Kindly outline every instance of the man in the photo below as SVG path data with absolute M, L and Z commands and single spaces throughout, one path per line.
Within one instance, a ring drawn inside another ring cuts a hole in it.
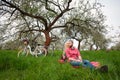
M 31 53 L 31 48 L 29 44 L 29 42 L 26 38 L 24 41 L 23 39 L 24 48 L 21 49 L 18 53 L 18 58 L 21 52 L 22 53 L 26 54 L 27 57 L 30 52 L 31 55 L 32 51 Z

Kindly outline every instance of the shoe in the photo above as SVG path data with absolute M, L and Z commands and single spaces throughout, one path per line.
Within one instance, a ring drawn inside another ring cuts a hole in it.
M 61 59 L 57 61 L 59 61 L 59 63 L 64 63 L 66 62 L 62 59 Z
M 101 71 L 99 72 L 108 72 L 108 66 L 106 65 L 102 65 L 104 66 L 101 66 L 99 70 Z
M 71 66 L 74 68 L 79 68 L 81 66 Z

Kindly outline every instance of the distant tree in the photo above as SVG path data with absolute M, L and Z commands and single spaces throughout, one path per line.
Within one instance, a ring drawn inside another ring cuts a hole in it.
M 120 50 L 120 42 L 116 44 L 115 47 L 116 50 Z
M 118 41 L 115 41 L 114 43 L 115 45 L 110 48 L 113 50 L 120 50 L 120 40 L 119 42 L 120 38 L 120 32 L 116 33 L 119 35 L 113 37 L 118 39 L 116 40 Z M 115 42 L 116 42 L 118 43 L 115 44 Z M 120 30 L 120 25 L 119 28 Z
M 15 41 L 10 40 L 5 43 L 2 43 L 1 49 L 14 50 L 18 50 L 22 42 L 21 40 L 21 42 L 18 40 L 13 40 Z
M 71 17 L 67 25 L 69 27 L 64 28 L 63 31 L 65 33 L 72 38 L 78 41 L 78 49 L 80 49 L 80 45 L 83 40 L 87 40 L 88 38 L 92 38 L 94 35 L 94 38 L 96 34 L 95 32 L 101 33 L 104 32 L 106 26 L 104 25 L 105 17 L 101 11 L 101 9 L 102 5 L 100 3 L 96 2 L 96 1 L 92 3 L 89 1 L 83 1 L 83 4 L 79 6 L 77 10 L 70 10 L 74 12 L 74 13 L 68 14 L 72 16 Z
M 90 44 L 90 49 L 91 51 L 94 44 L 96 47 L 95 51 L 96 50 L 98 50 L 98 48 L 102 49 L 106 49 L 108 45 L 108 44 L 110 41 L 110 39 L 108 39 L 104 36 L 106 35 L 102 35 L 104 34 L 99 32 L 94 32 L 92 38 L 91 36 L 92 42 L 91 46 Z

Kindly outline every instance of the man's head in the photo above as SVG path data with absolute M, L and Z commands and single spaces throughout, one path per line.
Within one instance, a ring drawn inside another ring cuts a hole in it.
M 41 46 L 41 44 L 36 44 L 39 46 Z
M 23 41 L 24 45 L 28 45 L 29 43 L 30 42 L 26 39 L 24 40 Z

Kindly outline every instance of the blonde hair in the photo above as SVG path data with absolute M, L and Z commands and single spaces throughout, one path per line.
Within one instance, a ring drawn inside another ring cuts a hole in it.
M 69 49 L 69 41 L 65 41 L 67 42 L 64 44 L 64 49 L 65 51 L 68 47 Z
M 70 47 L 69 44 L 70 40 L 66 41 L 64 45 L 64 50 L 63 48 L 64 52 L 63 50 L 64 53 L 66 49 Z

